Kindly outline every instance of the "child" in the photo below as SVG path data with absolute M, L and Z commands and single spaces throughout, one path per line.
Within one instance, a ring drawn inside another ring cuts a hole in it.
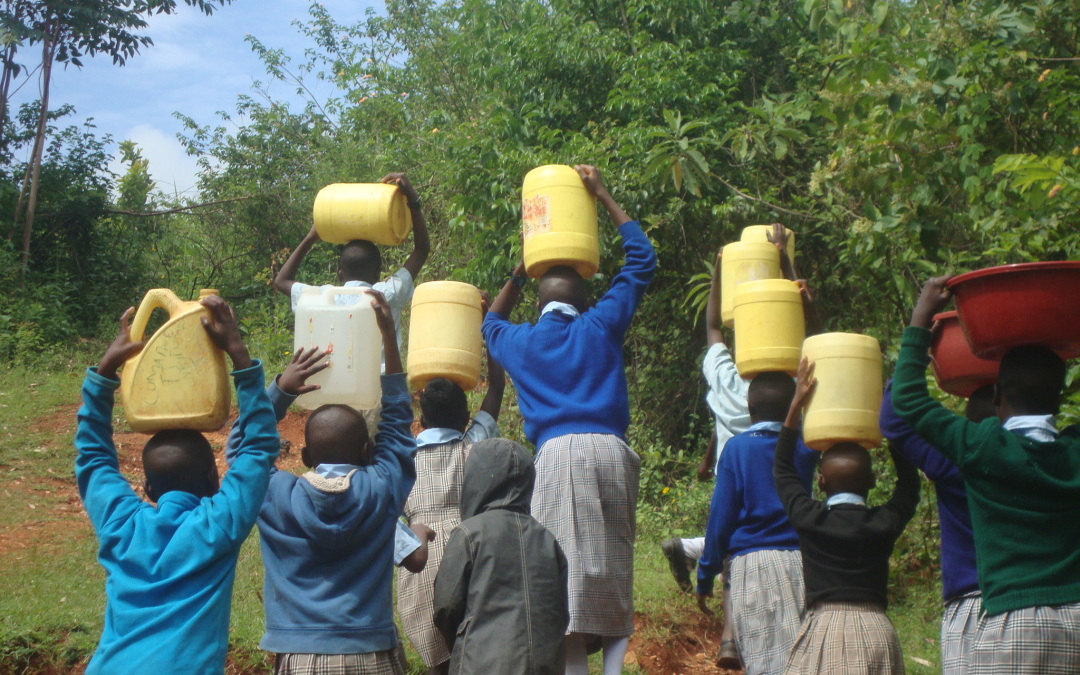
M 311 675 L 327 672 L 347 674 L 404 673 L 404 664 L 400 662 L 392 608 L 392 555 L 397 519 L 414 479 L 411 401 L 395 340 L 393 318 L 384 296 L 369 290 L 386 349 L 386 373 L 382 378 L 383 413 L 374 444 L 360 413 L 344 405 L 325 405 L 313 412 L 307 420 L 302 460 L 312 470 L 300 477 L 286 471 L 274 471 L 258 520 L 265 574 L 264 591 L 266 630 L 259 647 L 276 654 L 274 673 Z M 286 392 L 302 393 L 304 388 L 287 381 L 279 386 Z
M 1058 432 L 1052 422 L 1059 409 L 1065 378 L 1065 363 L 1051 350 L 1035 346 L 1015 347 L 1002 357 L 994 399 L 997 418 L 976 424 L 951 413 L 928 395 L 925 377 L 932 316 L 948 302 L 947 276 L 927 281 L 903 338 L 894 378 L 893 405 L 896 413 L 957 467 L 964 478 L 971 515 L 983 609 L 972 648 L 970 673 L 1037 673 L 1049 675 L 1080 672 L 1080 424 Z
M 934 482 L 940 523 L 942 588 L 944 604 L 940 643 L 943 675 L 964 675 L 968 672 L 971 648 L 982 604 L 976 569 L 975 547 L 964 482 L 956 465 L 945 458 L 898 416 L 892 408 L 891 382 L 886 388 L 880 412 L 880 428 L 891 449 L 921 470 Z M 965 416 L 973 423 L 993 416 L 993 385 L 986 385 L 973 393 L 968 401 Z
M 725 614 L 725 622 L 732 625 L 746 675 L 781 674 L 801 623 L 805 600 L 799 542 L 778 499 L 772 476 L 777 437 L 795 391 L 795 382 L 784 372 L 768 372 L 757 375 L 749 384 L 748 395 L 751 428 L 729 440 L 717 466 L 715 490 L 710 509 L 704 551 L 698 563 L 698 604 L 706 612 L 705 598 L 712 595 L 713 577 L 724 570 L 724 559 L 730 556 L 730 580 L 731 612 Z M 817 454 L 800 441 L 795 454 L 803 490 L 808 491 Z
M 586 648 L 590 641 L 603 643 L 605 674 L 620 673 L 633 625 L 632 589 L 633 547 L 640 460 L 624 441 L 630 418 L 622 343 L 637 306 L 655 273 L 656 255 L 646 235 L 610 197 L 595 166 L 575 166 L 587 189 L 604 205 L 622 234 L 625 263 L 602 298 L 590 309 L 586 282 L 570 267 L 554 267 L 541 278 L 538 291 L 541 316 L 536 324 L 512 325 L 508 319 L 526 280 L 520 262 L 484 320 L 483 331 L 490 352 L 514 380 L 527 438 L 536 445 L 536 489 L 532 504 L 533 515 L 554 534 L 569 561 L 570 634 L 566 643 L 568 675 L 587 672 Z
M 784 672 L 796 675 L 846 673 L 890 674 L 904 672 L 900 643 L 895 630 L 886 615 L 889 561 L 895 542 L 914 513 L 919 497 L 919 477 L 914 467 L 894 453 L 897 480 L 893 496 L 885 505 L 868 509 L 866 498 L 875 481 L 869 453 L 857 443 L 838 443 L 822 453 L 818 485 L 828 497 L 825 503 L 812 499 L 797 472 L 794 459 L 801 409 L 816 384 L 813 374 L 813 363 L 803 357 L 799 369 L 796 392 L 778 441 L 775 457 L 774 478 L 777 494 L 797 534 L 802 557 L 807 611 Z
M 434 621 L 452 650 L 449 672 L 509 675 L 555 675 L 564 671 L 564 635 L 569 619 L 567 599 L 567 561 L 554 536 L 529 514 L 535 476 L 532 459 L 523 446 L 501 438 L 477 442 L 466 462 L 460 514 L 462 523 L 451 532 L 434 586 Z
M 379 281 L 382 265 L 381 253 L 375 244 L 364 240 L 353 240 L 342 248 L 337 269 L 337 282 L 346 287 L 372 288 L 384 295 L 393 315 L 396 344 L 401 347 L 399 331 L 402 312 L 412 298 L 414 282 L 427 259 L 430 249 L 429 235 L 419 196 L 404 173 L 389 173 L 380 182 L 398 186 L 406 198 L 412 215 L 414 248 L 402 268 L 384 281 Z M 280 292 L 290 297 L 292 310 L 295 310 L 300 297 L 309 285 L 294 281 L 302 261 L 319 237 L 317 230 L 313 227 L 283 265 L 274 279 L 274 287 Z M 336 304 L 354 304 L 364 299 L 359 294 L 335 297 Z
M 230 307 L 217 295 L 202 299 L 212 318 L 202 320 L 213 342 L 231 356 L 240 414 L 236 423 L 244 439 L 236 448 L 236 460 L 220 485 L 213 452 L 203 435 L 191 430 L 165 430 L 154 435 L 143 449 L 146 494 L 157 506 L 141 501 L 120 471 L 111 426 L 117 369 L 144 345 L 129 339 L 130 308 L 121 316 L 118 336 L 105 353 L 96 369 L 89 370 L 83 385 L 83 405 L 78 414 L 75 472 L 81 497 L 99 541 L 98 560 L 107 572 L 104 630 L 86 673 L 174 672 L 181 663 L 185 673 L 224 672 L 235 567 L 242 543 L 253 525 L 267 488 L 268 476 L 280 443 L 271 407 L 264 390 L 262 365 L 249 357 Z
M 460 522 L 460 505 L 464 466 L 473 443 L 499 436 L 497 421 L 500 412 L 505 384 L 504 370 L 488 355 L 488 388 L 480 410 L 470 423 L 466 393 L 449 379 L 439 378 L 429 381 L 420 396 L 422 432 L 417 436 L 416 470 L 417 480 L 404 507 L 404 516 L 413 527 L 428 527 L 433 531 L 427 566 L 421 574 L 398 574 L 398 608 L 403 629 L 432 675 L 449 672 L 450 653 L 446 643 L 432 621 L 432 591 L 444 547 L 451 532 Z

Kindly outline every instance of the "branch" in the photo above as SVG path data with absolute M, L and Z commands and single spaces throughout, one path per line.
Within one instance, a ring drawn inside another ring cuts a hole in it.
M 757 197 L 752 196 L 743 192 L 729 183 L 717 174 L 711 174 L 724 185 L 738 195 L 742 197 L 765 205 L 772 209 L 794 216 L 804 219 L 814 219 L 814 216 L 808 214 L 792 211 L 779 206 Z
M 126 210 L 114 209 L 105 210 L 104 213 L 114 215 L 124 215 L 138 217 L 152 217 L 172 214 L 195 209 L 233 202 L 249 200 L 263 197 L 263 195 L 249 195 L 245 196 L 231 198 L 176 208 L 161 211 L 149 212 L 138 212 Z
M 1035 60 L 1041 61 L 1064 62 L 1073 62 L 1080 61 L 1080 57 L 1029 57 Z

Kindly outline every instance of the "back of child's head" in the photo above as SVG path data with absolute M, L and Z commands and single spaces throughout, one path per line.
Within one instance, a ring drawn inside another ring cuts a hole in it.
M 582 313 L 588 309 L 589 292 L 587 283 L 576 270 L 568 266 L 554 266 L 542 275 L 538 285 L 538 300 L 541 309 L 551 302 L 562 302 L 573 306 Z
M 535 470 L 530 453 L 521 445 L 507 439 L 496 438 L 480 441 L 472 446 L 464 468 L 460 508 L 462 521 L 492 509 L 502 509 L 528 514 L 535 482 Z
M 379 280 L 382 267 L 381 252 L 375 244 L 366 240 L 353 240 L 344 245 L 339 258 L 338 271 L 338 277 L 341 282 L 352 281 L 361 281 L 373 284 Z
M 470 420 L 467 397 L 464 391 L 454 382 L 446 378 L 435 378 L 430 380 L 422 391 L 419 398 L 421 410 L 421 425 L 425 428 L 445 428 L 454 429 L 461 432 L 465 431 Z
M 996 415 L 994 403 L 994 384 L 987 384 L 979 388 L 971 394 L 965 408 L 965 417 L 970 421 L 977 423 Z
M 302 452 L 302 460 L 306 466 L 313 467 L 323 464 L 346 464 L 364 466 L 371 464 L 373 460 L 372 445 L 364 417 L 357 411 L 349 406 L 337 404 L 328 404 L 320 407 L 310 414 L 305 424 L 305 446 Z
M 796 389 L 796 384 L 793 378 L 785 372 L 775 371 L 759 373 L 749 384 L 747 398 L 749 413 L 753 423 L 765 421 L 772 422 L 784 422 Z
M 164 494 L 174 491 L 186 492 L 200 498 L 212 496 L 220 487 L 214 453 L 209 443 L 201 433 L 188 429 L 170 429 L 156 432 L 144 446 L 142 456 L 147 494 L 152 501 L 157 502 Z
M 1001 361 L 998 380 L 998 389 L 1002 403 L 1006 403 L 1012 415 L 1056 415 L 1059 411 L 1062 391 L 1065 383 L 1065 363 L 1057 354 L 1048 348 L 1032 345 L 1011 348 L 1007 351 Z
M 819 470 L 821 477 L 821 487 L 827 495 L 842 493 L 853 493 L 866 497 L 875 484 L 870 453 L 858 443 L 850 442 L 840 442 L 823 451 Z

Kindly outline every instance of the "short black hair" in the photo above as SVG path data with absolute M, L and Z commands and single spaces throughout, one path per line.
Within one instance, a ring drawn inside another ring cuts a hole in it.
M 747 400 L 750 411 L 756 421 L 783 422 L 785 419 L 795 394 L 796 384 L 793 378 L 785 372 L 779 371 L 769 371 L 757 374 L 751 381 L 748 388 Z
M 446 378 L 434 378 L 427 383 L 421 393 L 419 399 L 424 426 L 428 428 L 451 428 L 464 432 L 463 425 L 467 425 L 469 418 L 469 411 L 467 397 L 462 388 L 452 381 Z
M 337 404 L 327 404 L 318 408 L 310 414 L 305 424 L 305 451 L 310 459 L 312 467 L 326 463 L 347 464 L 366 466 L 373 462 L 373 456 L 367 423 L 361 413 L 347 405 Z
M 1010 348 L 1002 359 L 999 371 L 998 385 L 1002 398 L 1007 402 L 1015 414 L 1040 415 L 1055 415 L 1059 412 L 1062 392 L 1065 383 L 1066 367 L 1064 361 L 1053 351 L 1045 347 L 1033 345 Z
M 840 442 L 830 447 L 822 453 L 820 471 L 823 477 L 827 494 L 831 495 L 845 492 L 866 496 L 875 483 L 870 453 L 858 443 L 850 442 Z
M 378 280 L 382 267 L 381 253 L 378 247 L 370 241 L 357 239 L 350 241 L 342 247 L 339 259 L 339 271 L 342 281 L 364 281 L 370 283 L 374 283 Z
M 212 495 L 218 488 L 213 479 L 216 474 L 216 464 L 213 450 L 205 437 L 199 432 L 188 429 L 169 429 L 156 432 L 143 448 L 142 458 L 148 491 L 154 501 L 170 491 L 182 491 L 201 497 Z
M 969 397 L 965 409 L 965 416 L 969 421 L 976 422 L 980 422 L 988 418 L 995 416 L 994 399 L 994 384 L 988 384 L 982 386 L 974 391 Z

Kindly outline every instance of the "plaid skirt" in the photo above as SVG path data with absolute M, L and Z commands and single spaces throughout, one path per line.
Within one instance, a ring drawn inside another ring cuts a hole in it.
M 733 631 L 744 665 L 745 675 L 779 675 L 783 671 L 802 623 L 805 600 L 801 553 L 796 550 L 761 550 L 732 558 L 730 574 Z
M 401 656 L 400 647 L 394 649 L 370 653 L 329 655 L 325 654 L 276 654 L 273 675 L 405 675 L 405 664 Z
M 531 514 L 554 534 L 568 560 L 568 593 L 571 618 L 567 632 L 609 637 L 624 637 L 633 633 L 633 552 L 636 529 L 635 511 L 639 484 L 640 459 L 621 438 L 608 434 L 569 434 L 546 441 L 535 458 L 536 480 L 531 507 Z
M 784 671 L 785 675 L 901 675 L 905 672 L 900 644 L 896 631 L 882 608 L 872 603 L 840 602 L 821 602 L 807 612 Z
M 966 675 L 969 671 L 970 655 L 976 633 L 982 606 L 980 593 L 976 592 L 952 599 L 945 604 L 942 617 L 940 642 L 942 671 L 942 675 Z
M 969 672 L 973 675 L 1063 675 L 1080 673 L 1080 602 L 1065 605 L 1028 607 L 992 616 L 984 615 L 980 618 L 972 650 Z

